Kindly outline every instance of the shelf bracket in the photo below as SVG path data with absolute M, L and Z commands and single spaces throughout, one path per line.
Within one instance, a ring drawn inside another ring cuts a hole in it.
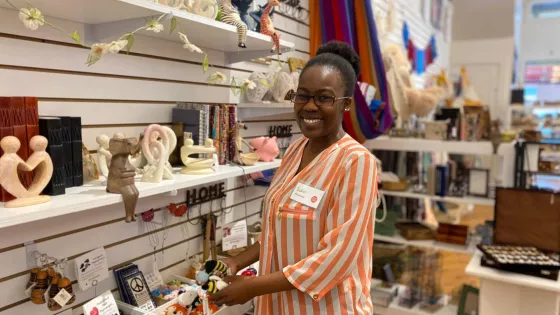
M 272 60 L 276 60 L 277 56 L 270 50 L 264 50 L 244 51 L 240 48 L 239 52 L 226 52 L 226 60 L 228 64 L 232 64 L 238 62 L 249 61 L 253 59 L 257 59 L 263 57 L 272 56 Z M 282 53 L 287 53 L 293 51 L 293 48 L 287 47 L 282 47 L 281 50 Z

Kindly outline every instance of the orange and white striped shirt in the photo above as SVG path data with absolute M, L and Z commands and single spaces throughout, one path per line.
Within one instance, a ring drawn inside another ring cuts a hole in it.
M 373 314 L 370 293 L 370 283 L 372 271 L 372 253 L 375 219 L 375 200 L 377 196 L 377 177 L 375 157 L 347 134 L 340 140 L 325 150 L 300 172 L 296 174 L 308 139 L 302 138 L 293 143 L 287 151 L 264 199 L 264 218 L 261 238 L 259 276 L 281 271 L 297 289 L 258 297 L 256 307 L 256 315 L 281 314 Z M 315 209 L 290 199 L 298 182 L 325 192 Z

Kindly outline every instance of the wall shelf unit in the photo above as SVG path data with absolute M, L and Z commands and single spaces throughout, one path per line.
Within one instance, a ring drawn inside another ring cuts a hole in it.
M 386 196 L 390 196 L 408 198 L 423 199 L 427 199 L 439 201 L 445 201 L 459 203 L 465 203 L 470 204 L 479 205 L 494 206 L 494 200 L 489 198 L 485 198 L 468 196 L 461 197 L 443 196 L 429 195 L 420 193 L 416 193 L 411 191 L 398 191 L 380 190 Z
M 474 248 L 459 245 L 437 242 L 434 240 L 408 240 L 398 234 L 391 236 L 376 234 L 375 235 L 374 241 L 380 241 L 394 244 L 403 245 L 422 248 L 431 248 L 446 251 L 454 252 L 464 254 L 472 255 L 474 252 Z
M 21 208 L 6 208 L 0 203 L 0 228 L 12 226 L 68 214 L 98 208 L 123 202 L 121 194 L 112 194 L 105 191 L 106 187 L 97 181 L 83 186 L 67 189 L 65 195 L 51 197 L 51 201 L 47 203 Z M 160 183 L 146 183 L 137 181 L 136 185 L 140 193 L 139 198 L 168 193 L 177 190 L 193 187 L 248 174 L 276 168 L 280 166 L 281 160 L 276 160 L 272 162 L 259 162 L 254 166 L 218 166 L 215 173 L 204 175 L 189 175 L 175 174 L 174 180 L 164 180 Z
M 203 48 L 224 52 L 229 63 L 233 63 L 271 55 L 272 41 L 270 36 L 250 31 L 248 32 L 246 42 L 247 48 L 238 48 L 238 43 L 236 27 L 217 21 L 166 6 L 147 0 L 97 0 L 93 1 L 79 0 L 35 0 L 32 5 L 40 9 L 45 16 L 86 24 L 87 33 L 82 35 L 88 45 L 96 42 L 114 40 L 124 34 L 144 25 L 147 18 L 156 17 L 170 13 L 178 19 L 178 24 L 173 35 L 169 35 L 171 16 L 170 14 L 161 21 L 165 29 L 158 33 L 150 31 L 142 31 L 137 34 L 170 41 L 182 42 L 176 32 L 181 32 L 187 35 L 191 43 Z M 294 43 L 281 40 L 281 53 L 294 51 Z M 16 0 L 12 2 L 18 7 L 26 7 L 26 3 L 20 0 Z M 0 7 L 11 8 L 6 2 L 0 1 Z
M 375 139 L 366 141 L 364 145 L 367 149 L 402 151 L 413 152 L 446 152 L 452 154 L 490 155 L 493 153 L 492 144 L 488 141 L 473 142 L 461 141 L 450 141 L 434 140 L 415 138 L 406 138 L 382 136 Z

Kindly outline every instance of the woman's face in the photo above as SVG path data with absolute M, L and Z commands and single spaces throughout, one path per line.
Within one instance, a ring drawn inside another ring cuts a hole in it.
M 305 104 L 294 103 L 294 108 L 297 122 L 304 136 L 310 139 L 315 139 L 334 136 L 338 135 L 342 124 L 344 109 L 349 104 L 349 100 L 341 100 L 337 101 L 331 106 L 317 106 L 312 98 Z M 299 85 L 296 93 L 314 96 L 344 97 L 344 85 L 338 71 L 330 67 L 321 65 L 315 65 L 305 70 L 299 80 Z

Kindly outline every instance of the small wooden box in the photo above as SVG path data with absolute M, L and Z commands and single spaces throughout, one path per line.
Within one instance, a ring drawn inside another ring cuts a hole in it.
M 436 241 L 454 244 L 463 245 L 467 245 L 468 237 L 469 229 L 468 231 L 468 226 L 464 225 L 458 225 L 452 224 L 440 223 L 436 235 Z
M 416 222 L 401 222 L 396 224 L 396 228 L 399 229 L 401 236 L 408 240 L 429 240 L 434 239 L 435 236 L 433 231 L 421 224 Z
M 425 137 L 426 139 L 437 140 L 447 140 L 448 132 L 448 127 L 449 123 L 446 119 L 445 121 L 440 121 L 426 122 L 425 125 Z

